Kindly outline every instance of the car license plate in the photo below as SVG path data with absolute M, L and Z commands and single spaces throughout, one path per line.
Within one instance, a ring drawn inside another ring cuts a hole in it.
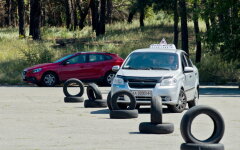
M 142 96 L 151 97 L 152 95 L 152 91 L 150 90 L 135 90 L 130 92 L 135 96 Z

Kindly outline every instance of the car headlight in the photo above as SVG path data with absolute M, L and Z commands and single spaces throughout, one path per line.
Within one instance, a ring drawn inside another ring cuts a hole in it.
M 160 84 L 162 86 L 172 86 L 177 84 L 177 80 L 174 78 L 166 78 L 168 79 L 163 79 Z
M 113 81 L 113 84 L 123 85 L 124 84 L 124 80 L 121 78 L 115 77 Z
M 32 70 L 32 73 L 37 73 L 41 71 L 42 69 L 43 68 L 40 68 Z

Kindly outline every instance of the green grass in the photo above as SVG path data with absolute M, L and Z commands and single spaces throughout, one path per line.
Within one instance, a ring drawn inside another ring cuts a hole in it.
M 106 33 L 104 36 L 96 37 L 94 32 L 93 34 L 91 27 L 86 27 L 80 31 L 69 31 L 64 28 L 54 27 L 42 28 L 42 41 L 34 41 L 30 38 L 22 39 L 18 38 L 18 30 L 15 28 L 4 28 L 0 29 L 0 84 L 24 84 L 21 80 L 21 73 L 23 69 L 29 66 L 40 63 L 50 62 L 58 58 L 70 53 L 85 51 L 100 51 L 117 53 L 124 58 L 132 51 L 136 49 L 149 47 L 150 44 L 155 43 L 159 43 L 163 37 L 170 43 L 173 43 L 173 22 L 160 19 L 158 20 L 154 19 L 145 19 L 145 27 L 141 28 L 139 26 L 139 22 L 136 20 L 131 24 L 123 22 L 119 23 L 115 23 L 106 27 Z M 194 45 L 195 41 L 192 22 L 189 25 L 189 45 L 191 57 L 195 58 Z M 60 46 L 56 44 L 56 39 L 75 39 L 75 42 L 68 44 L 65 46 Z M 201 30 L 204 30 L 203 23 L 200 24 Z M 181 42 L 179 40 L 179 48 Z M 202 69 L 204 73 L 206 69 Z

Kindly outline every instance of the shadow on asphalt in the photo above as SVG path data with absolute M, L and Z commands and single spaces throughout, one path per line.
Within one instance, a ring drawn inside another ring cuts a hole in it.
M 141 108 L 137 111 L 139 111 L 139 114 L 149 114 L 150 112 L 150 107 L 148 108 Z M 169 111 L 168 108 L 163 108 L 163 112 L 164 114 L 171 113 L 173 113 Z
M 109 114 L 110 110 L 109 112 L 109 109 L 100 109 L 102 110 L 92 111 L 91 114 Z M 148 108 L 141 108 L 137 111 L 139 111 L 139 114 L 150 114 L 150 107 Z M 163 108 L 163 112 L 164 114 L 168 113 L 172 113 L 166 108 Z
M 240 89 L 238 88 L 220 88 L 212 87 L 208 87 L 206 88 L 200 88 L 200 95 L 207 95 L 211 97 L 215 97 L 213 95 L 217 96 L 221 95 L 221 97 L 240 97 Z
M 91 114 L 109 114 L 109 109 L 101 109 L 103 110 L 92 111 Z

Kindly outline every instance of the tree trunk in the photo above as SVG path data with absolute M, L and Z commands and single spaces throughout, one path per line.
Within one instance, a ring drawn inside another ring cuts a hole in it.
M 105 30 L 106 18 L 106 0 L 101 0 L 100 15 L 99 30 L 99 35 L 104 35 L 105 34 Z
M 66 25 L 67 29 L 70 29 L 71 23 L 70 13 L 69 2 L 68 0 L 65 0 L 65 11 L 66 21 Z
M 106 15 L 107 20 L 106 18 L 108 24 L 111 24 L 112 22 L 112 11 L 113 7 L 112 0 L 107 0 L 107 17 Z
M 99 4 L 98 0 L 92 0 L 90 5 L 91 9 L 92 19 L 92 30 L 97 32 L 98 31 L 100 30 L 97 30 L 99 19 L 99 15 L 98 10 Z
M 30 36 L 31 34 L 34 40 L 38 40 L 41 39 L 40 31 L 41 21 L 41 7 L 40 0 L 31 0 L 30 5 Z
M 199 63 L 201 60 L 201 39 L 199 33 L 199 27 L 198 18 L 198 14 L 197 10 L 198 8 L 197 4 L 197 0 L 194 0 L 194 5 L 193 3 L 194 7 L 193 5 L 194 9 L 193 15 L 194 29 L 195 33 L 196 47 L 196 63 Z
M 5 17 L 4 19 L 5 12 L 4 5 L 5 7 L 5 2 L 4 1 L 0 1 L 0 27 L 4 27 L 5 23 Z
M 6 0 L 6 4 L 5 9 L 6 10 L 5 13 L 6 11 L 5 23 L 7 26 L 11 26 L 12 23 L 11 18 L 12 4 L 12 0 Z
M 24 0 L 18 0 L 18 8 L 19 22 L 19 37 L 25 37 L 25 29 L 24 24 L 25 26 L 25 19 L 24 21 L 25 17 L 25 7 Z
M 188 43 L 188 32 L 187 19 L 187 15 L 186 4 L 185 0 L 180 0 L 179 3 L 180 8 L 181 24 L 181 31 L 182 35 L 181 33 L 182 37 L 181 35 L 182 39 L 182 50 L 183 50 L 188 54 L 189 54 Z
M 144 27 L 144 21 L 145 15 L 144 8 L 146 7 L 144 7 L 140 9 L 140 21 L 139 19 L 140 23 L 140 27 Z
M 136 11 L 135 10 L 131 10 L 128 17 L 128 23 L 132 23 L 133 17 L 135 15 Z
M 178 25 L 179 21 L 178 8 L 178 0 L 174 0 L 174 44 L 176 47 L 177 49 L 178 47 L 178 38 L 179 32 Z
M 89 9 L 91 2 L 91 0 L 88 0 L 88 2 L 84 9 L 82 11 L 81 6 L 82 5 L 81 1 L 77 0 L 77 6 L 79 11 L 80 19 L 79 24 L 79 28 L 82 29 L 84 28 L 84 23 L 88 14 Z

